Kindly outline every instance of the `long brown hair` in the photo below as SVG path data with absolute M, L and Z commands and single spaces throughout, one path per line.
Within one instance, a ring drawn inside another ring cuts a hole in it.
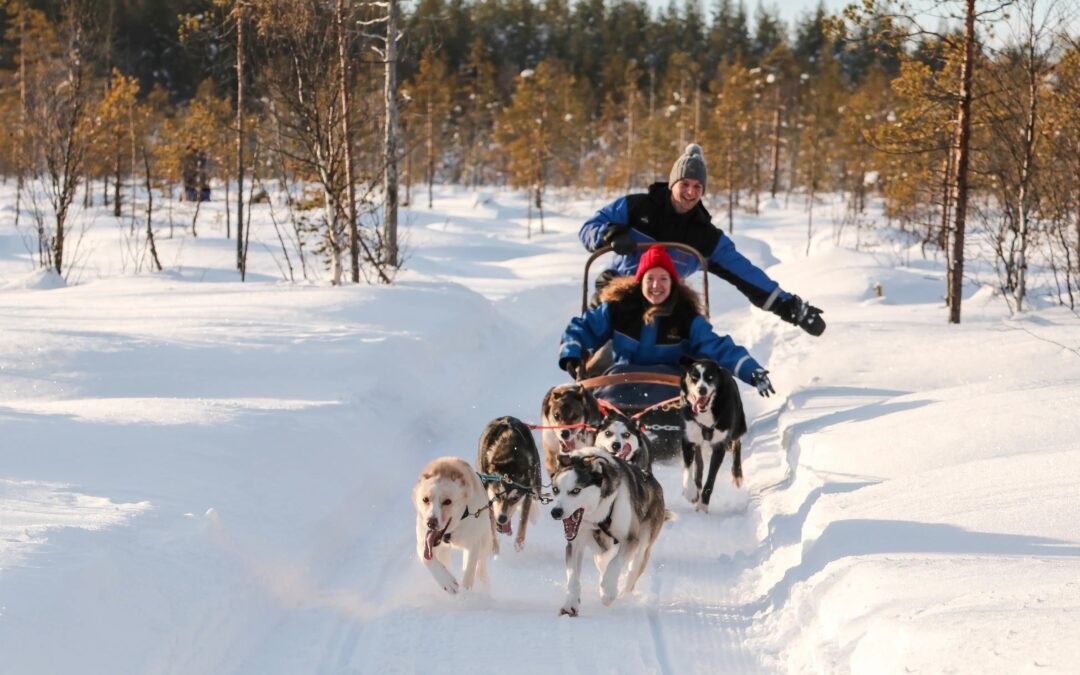
M 627 276 L 614 278 L 600 293 L 600 301 L 605 302 L 616 302 L 631 299 L 639 299 L 643 307 L 642 320 L 645 325 L 652 324 L 658 316 L 665 316 L 673 313 L 680 304 L 684 304 L 696 314 L 703 314 L 701 302 L 697 292 L 680 281 L 673 281 L 671 291 L 666 299 L 660 304 L 649 303 L 644 296 L 641 283 L 636 281 L 634 277 Z

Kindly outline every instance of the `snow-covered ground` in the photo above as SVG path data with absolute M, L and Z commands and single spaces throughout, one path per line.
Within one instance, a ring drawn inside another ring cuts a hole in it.
M 974 280 L 966 289 L 961 326 L 945 322 L 943 267 L 897 237 L 845 234 L 837 247 L 831 226 L 818 227 L 807 257 L 805 213 L 773 204 L 736 222 L 737 245 L 783 285 L 825 309 L 829 330 L 817 340 L 757 309 L 715 277 L 711 284 L 713 322 L 769 366 L 779 395 L 765 400 L 743 387 L 751 428 L 744 445 L 745 489 L 722 482 L 709 515 L 695 513 L 679 494 L 677 466 L 657 471 L 678 520 L 665 526 L 637 593 L 602 607 L 594 568 L 587 562 L 581 618 L 558 617 L 564 586 L 562 526 L 543 513 L 520 554 L 505 538 L 487 589 L 452 597 L 440 590 L 416 559 L 410 490 L 425 462 L 448 453 L 474 461 L 478 436 L 489 419 L 508 414 L 536 423 L 544 391 L 567 378 L 555 366 L 558 335 L 580 304 L 583 252 L 575 234 L 582 219 L 614 195 L 560 199 L 544 219 L 547 232 L 526 239 L 525 200 L 515 193 L 442 188 L 432 209 L 406 210 L 407 269 L 393 286 L 330 287 L 319 269 L 313 282 L 283 282 L 284 258 L 265 206 L 256 206 L 248 282 L 238 280 L 220 201 L 203 206 L 197 239 L 186 230 L 190 205 L 174 204 L 175 234 L 160 229 L 157 244 L 166 272 L 151 275 L 138 239 L 101 207 L 78 214 L 79 245 L 71 255 L 69 283 L 33 269 L 25 212 L 15 231 L 13 184 L 0 187 L 0 674 L 72 673 L 711 673 L 1076 672 L 1080 655 L 1080 318 L 1050 305 L 1010 319 L 1004 300 Z

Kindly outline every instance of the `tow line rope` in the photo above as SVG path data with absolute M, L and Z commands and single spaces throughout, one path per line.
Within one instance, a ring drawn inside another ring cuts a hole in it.
M 504 486 L 520 489 L 539 501 L 542 504 L 547 504 L 554 500 L 553 495 L 541 492 L 533 487 L 521 484 L 510 479 L 508 475 L 483 474 L 478 472 L 477 475 L 485 485 L 492 483 L 498 483 Z M 488 507 L 493 503 L 494 499 L 489 500 Z M 548 484 L 541 487 L 550 487 Z
M 584 423 L 577 423 L 579 424 L 563 425 L 546 425 L 526 424 L 525 426 L 531 430 L 560 429 L 585 429 L 591 431 L 595 431 L 596 429 Z

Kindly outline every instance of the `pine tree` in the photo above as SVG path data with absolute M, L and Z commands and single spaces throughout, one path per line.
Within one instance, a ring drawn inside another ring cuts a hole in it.
M 499 116 L 496 128 L 496 139 L 504 149 L 507 162 L 506 170 L 512 186 L 528 189 L 530 204 L 538 209 L 540 220 L 540 232 L 544 233 L 543 214 L 543 196 L 549 184 L 568 184 L 577 173 L 573 159 L 578 155 L 581 124 L 585 119 L 584 108 L 574 92 L 575 80 L 556 62 L 543 61 L 535 69 L 522 72 L 510 106 Z
M 428 191 L 428 209 L 433 207 L 433 187 L 439 158 L 443 155 L 453 92 L 456 88 L 455 84 L 449 77 L 446 63 L 430 46 L 422 58 L 419 70 L 413 82 L 406 84 L 405 89 L 410 92 L 412 126 L 414 131 L 406 142 L 410 149 L 419 146 L 423 158 L 424 176 Z

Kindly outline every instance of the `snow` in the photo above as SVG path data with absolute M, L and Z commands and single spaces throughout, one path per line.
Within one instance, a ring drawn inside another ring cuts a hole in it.
M 519 193 L 446 187 L 403 215 L 408 264 L 395 285 L 331 287 L 317 263 L 311 281 L 283 281 L 284 260 L 265 205 L 255 205 L 248 282 L 237 279 L 221 201 L 202 205 L 198 238 L 187 231 L 191 205 L 174 204 L 175 236 L 162 229 L 156 244 L 167 271 L 152 275 L 127 217 L 117 222 L 101 205 L 76 215 L 80 238 L 67 278 L 35 269 L 26 218 L 14 229 L 14 184 L 0 192 L 0 673 L 405 673 L 420 672 L 709 673 L 1074 672 L 1080 653 L 1080 521 L 1073 510 L 1080 491 L 1080 328 L 1076 314 L 1043 301 L 1019 316 L 972 270 L 959 327 L 945 323 L 943 264 L 890 230 L 835 233 L 829 204 L 815 209 L 815 232 L 807 255 L 806 214 L 796 201 L 770 200 L 759 216 L 736 214 L 736 245 L 783 285 L 825 309 L 829 330 L 815 339 L 755 308 L 715 276 L 710 282 L 712 321 L 767 365 L 779 395 L 765 400 L 742 388 L 751 428 L 744 442 L 745 488 L 720 480 L 708 515 L 697 513 L 679 495 L 681 468 L 664 464 L 657 472 L 677 521 L 666 524 L 636 593 L 604 608 L 599 601 L 595 569 L 586 560 L 581 618 L 558 617 L 565 580 L 562 526 L 542 511 L 520 553 L 503 537 L 488 588 L 448 597 L 416 560 L 411 489 L 423 464 L 448 453 L 474 462 L 478 436 L 489 419 L 508 414 L 537 423 L 543 392 L 566 379 L 555 365 L 559 333 L 580 306 L 583 253 L 575 234 L 582 219 L 615 195 L 551 195 L 542 234 Z

